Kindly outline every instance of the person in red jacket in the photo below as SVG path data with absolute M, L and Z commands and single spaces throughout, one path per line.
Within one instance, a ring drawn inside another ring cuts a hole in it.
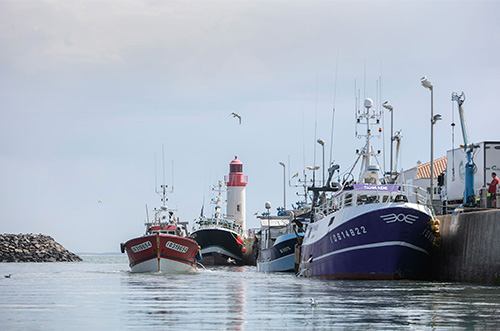
M 497 177 L 495 172 L 492 172 L 492 176 L 493 180 L 489 183 L 486 184 L 489 186 L 488 189 L 489 198 L 491 202 L 491 206 L 494 208 L 498 207 L 496 205 L 497 186 L 500 182 L 498 177 Z

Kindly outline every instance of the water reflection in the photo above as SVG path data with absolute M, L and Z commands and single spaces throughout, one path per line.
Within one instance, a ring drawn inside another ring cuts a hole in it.
M 239 267 L 234 267 L 234 271 L 242 274 L 240 275 L 236 275 L 236 279 L 234 283 L 230 282 L 226 283 L 226 291 L 228 294 L 227 301 L 229 302 L 229 306 L 228 315 L 232 317 L 226 321 L 226 327 L 236 330 L 244 330 L 244 325 L 246 321 L 244 314 L 246 309 L 246 284 L 244 280 L 244 275 L 245 267 L 241 266 L 237 266 Z
M 473 289 L 471 293 L 467 293 L 461 285 L 410 281 L 322 281 L 322 286 L 317 286 L 314 291 L 319 304 L 316 312 L 321 311 L 320 317 L 315 320 L 315 325 L 320 326 L 333 325 L 346 328 L 353 325 L 381 326 L 385 329 L 433 329 L 458 327 L 463 328 L 489 328 L 496 329 L 500 326 L 499 319 L 500 298 L 492 295 L 491 291 L 500 294 L 499 288 L 485 287 L 478 287 Z M 480 297 L 485 291 L 489 295 Z M 330 321 L 324 320 L 327 315 Z M 467 285 L 466 289 L 473 288 Z
M 255 267 L 216 267 L 193 274 L 131 274 L 126 263 L 104 262 L 98 263 L 85 262 L 78 264 L 16 264 L 2 265 L 5 274 L 12 273 L 14 278 L 0 280 L 0 292 L 3 301 L 0 305 L 1 330 L 77 329 L 86 330 L 136 329 L 145 330 L 304 330 L 346 329 L 367 330 L 500 330 L 500 287 L 472 285 L 468 284 L 403 281 L 332 281 L 298 278 L 290 274 L 269 274 L 257 273 Z M 314 298 L 319 304 L 311 307 L 310 298 Z
M 157 273 L 135 274 L 129 273 L 122 279 L 123 292 L 122 304 L 126 307 L 127 325 L 132 327 L 144 324 L 148 326 L 158 325 L 172 329 L 184 329 L 190 327 L 200 328 L 201 327 L 212 327 L 235 330 L 244 330 L 246 305 L 246 282 L 244 278 L 245 267 L 220 267 L 216 269 L 208 269 L 195 274 L 165 274 Z M 236 273 L 243 276 L 235 276 Z

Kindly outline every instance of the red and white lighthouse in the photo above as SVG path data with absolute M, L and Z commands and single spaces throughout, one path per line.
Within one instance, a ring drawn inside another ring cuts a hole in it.
M 240 225 L 245 236 L 246 232 L 246 220 L 245 197 L 245 188 L 248 182 L 248 177 L 243 174 L 243 163 L 235 155 L 235 159 L 230 164 L 230 171 L 228 176 L 225 176 L 225 181 L 227 188 L 227 209 L 226 213 L 227 217 L 233 219 L 235 223 Z

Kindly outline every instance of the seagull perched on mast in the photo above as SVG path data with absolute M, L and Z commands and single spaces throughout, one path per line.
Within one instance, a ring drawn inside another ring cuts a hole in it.
M 233 112 L 229 115 L 231 115 L 235 118 L 238 118 L 239 119 L 239 123 L 241 126 L 241 117 L 240 115 Z

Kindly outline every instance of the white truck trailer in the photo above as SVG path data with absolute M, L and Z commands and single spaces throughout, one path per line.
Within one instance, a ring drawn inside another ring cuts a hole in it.
M 445 173 L 438 179 L 438 185 L 442 187 L 442 199 L 444 212 L 449 212 L 463 203 L 463 199 L 465 187 L 465 166 L 467 162 L 467 157 L 462 147 L 447 151 L 447 165 Z M 487 188 L 486 184 L 492 181 L 491 173 L 496 172 L 500 177 L 500 141 L 487 141 L 478 143 L 479 148 L 474 151 L 473 160 L 476 166 L 476 170 L 474 176 L 474 190 L 476 198 L 480 198 L 478 207 L 486 208 L 486 196 Z

